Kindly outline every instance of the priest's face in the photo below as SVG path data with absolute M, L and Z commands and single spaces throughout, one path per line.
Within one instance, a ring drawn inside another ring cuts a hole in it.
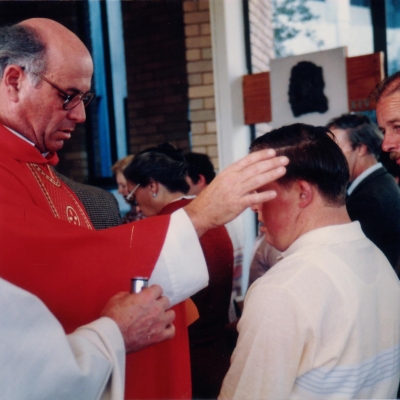
M 19 113 L 19 120 L 23 122 L 17 131 L 35 144 L 42 153 L 50 151 L 55 153 L 62 148 L 65 140 L 69 140 L 76 124 L 84 122 L 86 118 L 84 104 L 80 101 L 71 109 L 64 109 L 64 104 L 66 99 L 65 92 L 70 96 L 88 92 L 90 88 L 93 68 L 91 57 L 88 53 L 78 58 L 77 54 L 71 54 L 68 62 L 60 56 L 55 55 L 49 62 L 45 72 L 39 76 L 31 74 L 26 79 L 24 90 L 20 97 Z

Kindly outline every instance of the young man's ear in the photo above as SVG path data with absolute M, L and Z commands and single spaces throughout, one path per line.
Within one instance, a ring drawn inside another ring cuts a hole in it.
M 299 206 L 300 208 L 304 208 L 310 204 L 313 198 L 314 194 L 314 189 L 312 185 L 306 181 L 302 180 L 301 180 L 297 182 L 298 188 L 298 196 Z
M 9 65 L 5 68 L 2 80 L 2 84 L 5 87 L 6 93 L 11 101 L 17 102 L 19 97 L 19 93 L 21 88 L 22 81 L 25 76 L 23 70 L 18 66 L 13 64 Z

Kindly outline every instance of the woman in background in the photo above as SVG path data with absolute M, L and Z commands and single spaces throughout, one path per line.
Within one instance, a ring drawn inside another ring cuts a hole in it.
M 125 200 L 129 192 L 127 187 L 127 183 L 123 171 L 128 164 L 133 160 L 134 155 L 129 155 L 117 161 L 111 168 L 114 174 L 118 187 L 118 193 L 122 195 Z M 135 206 L 133 206 L 127 201 L 131 208 L 123 217 L 121 223 L 124 224 L 142 219 L 143 217 L 142 213 L 138 212 Z
M 191 297 L 199 312 L 199 318 L 188 327 L 190 350 L 192 385 L 192 398 L 197 399 L 208 399 L 217 397 L 224 377 L 229 367 L 231 351 L 227 341 L 225 327 L 229 322 L 228 312 L 232 286 L 233 262 L 233 249 L 231 241 L 225 227 L 218 227 L 207 232 L 200 239 L 209 273 L 209 286 Z M 157 147 L 147 149 L 136 155 L 131 163 L 125 168 L 124 173 L 127 180 L 128 188 L 131 192 L 130 201 L 134 200 L 142 213 L 147 217 L 165 214 L 169 214 L 186 205 L 192 200 L 184 195 L 189 191 L 189 186 L 186 180 L 187 167 L 182 154 L 170 144 L 166 143 Z

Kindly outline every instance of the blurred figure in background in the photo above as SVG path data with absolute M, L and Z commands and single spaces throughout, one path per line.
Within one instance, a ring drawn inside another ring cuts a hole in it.
M 127 202 L 126 198 L 129 192 L 128 193 L 127 183 L 123 172 L 127 165 L 133 160 L 134 156 L 133 155 L 129 155 L 117 161 L 111 168 L 115 176 L 116 181 L 118 186 L 118 193 L 122 195 L 127 203 L 131 206 L 130 210 L 123 216 L 121 224 L 124 224 L 142 219 L 144 217 L 142 213 L 134 206 L 128 201 Z
M 203 153 L 189 152 L 184 155 L 187 165 L 188 170 L 186 179 L 190 186 L 190 189 L 187 195 L 197 195 L 209 185 L 216 175 L 214 167 L 209 156 Z M 242 280 L 243 248 L 237 226 L 234 221 L 233 221 L 225 225 L 229 233 L 234 249 L 234 259 L 233 274 L 232 291 L 230 305 L 229 316 L 231 323 L 237 319 L 237 313 L 234 307 L 233 301 L 236 297 L 241 296 L 242 292 L 241 286 Z
M 364 114 L 345 114 L 330 121 L 327 126 L 335 136 L 339 146 L 343 152 L 349 165 L 350 175 L 350 184 L 347 189 L 346 207 L 352 221 L 358 220 L 365 234 L 386 256 L 393 267 L 395 267 L 400 255 L 400 190 L 394 178 L 378 160 L 383 140 L 383 135 L 375 124 Z
M 197 195 L 215 178 L 216 174 L 212 162 L 207 154 L 193 152 L 189 152 L 184 155 L 187 165 L 187 180 L 190 186 L 189 192 L 186 194 L 191 195 Z
M 191 297 L 199 312 L 199 319 L 190 325 L 188 329 L 189 337 L 193 398 L 209 399 L 217 397 L 225 374 L 229 368 L 230 354 L 225 331 L 225 327 L 229 321 L 228 312 L 232 286 L 233 260 L 233 247 L 227 231 L 223 226 L 210 230 L 200 238 L 200 243 L 203 250 L 209 273 L 209 286 Z M 124 173 L 127 180 L 128 187 L 138 207 L 146 217 L 158 215 L 169 214 L 189 204 L 192 198 L 184 196 L 189 190 L 189 185 L 186 180 L 187 169 L 184 157 L 170 144 L 166 143 L 157 147 L 147 149 L 136 155 L 132 162 L 125 168 Z M 177 320 L 186 312 L 183 302 L 174 308 L 177 315 Z
M 249 270 L 249 281 L 248 288 L 253 284 L 255 280 L 262 276 L 282 258 L 281 253 L 275 248 L 271 245 L 266 242 L 265 234 L 260 233 L 257 238 L 254 246 L 253 255 Z

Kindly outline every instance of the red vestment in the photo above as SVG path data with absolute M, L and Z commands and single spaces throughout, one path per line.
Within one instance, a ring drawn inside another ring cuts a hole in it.
M 120 291 L 129 291 L 132 276 L 150 276 L 162 248 L 169 223 L 169 215 L 144 220 L 114 228 L 96 231 L 81 228 L 90 228 L 84 208 L 74 194 L 67 188 L 60 188 L 58 183 L 48 172 L 48 165 L 54 165 L 59 160 L 54 153 L 44 158 L 36 148 L 16 136 L 4 127 L 0 126 L 0 253 L 0 277 L 37 295 L 61 322 L 67 333 L 98 318 L 102 309 L 110 297 Z M 188 357 L 188 349 L 180 346 L 178 341 L 167 341 L 173 346 L 167 354 L 153 358 L 154 350 L 150 348 L 140 352 L 148 355 L 138 370 L 133 371 L 130 364 L 136 353 L 127 355 L 127 385 L 136 381 L 152 395 L 154 385 L 161 394 L 159 398 L 188 398 L 192 394 L 185 392 L 190 385 L 190 375 L 188 380 L 179 374 Z M 164 369 L 166 373 L 160 376 L 147 372 L 158 371 L 158 362 L 165 362 Z M 186 324 L 183 330 L 178 320 L 177 335 L 187 335 Z

